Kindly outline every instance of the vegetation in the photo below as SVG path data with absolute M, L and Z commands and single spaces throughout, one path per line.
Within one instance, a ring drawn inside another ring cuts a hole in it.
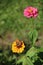
M 43 65 L 43 0 L 0 0 L 0 65 Z M 25 46 L 25 48 L 23 52 L 21 53 L 13 53 L 11 49 L 12 43 L 17 39 L 18 39 L 24 42 Z M 37 8 L 38 10 L 38 16 L 35 18 L 28 18 L 24 17 L 23 13 L 25 8 L 28 6 L 32 6 Z

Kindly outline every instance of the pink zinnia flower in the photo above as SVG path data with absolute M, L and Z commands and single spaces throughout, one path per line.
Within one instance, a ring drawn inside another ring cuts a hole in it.
M 25 9 L 24 10 L 24 16 L 28 18 L 33 17 L 35 18 L 38 14 L 38 12 L 37 8 L 31 7 L 32 6 L 28 7 Z

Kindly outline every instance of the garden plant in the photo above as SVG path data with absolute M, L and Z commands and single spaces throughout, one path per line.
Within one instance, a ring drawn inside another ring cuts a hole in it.
M 0 65 L 43 65 L 43 0 L 0 0 Z

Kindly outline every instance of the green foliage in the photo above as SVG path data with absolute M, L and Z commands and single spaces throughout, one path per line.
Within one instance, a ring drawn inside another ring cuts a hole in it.
M 10 49 L 4 50 L 5 51 L 2 50 L 0 54 L 0 65 L 2 61 L 2 63 L 8 65 L 6 64 L 15 65 L 13 64 L 17 65 L 21 63 L 23 64 L 21 65 L 34 65 L 35 62 L 38 58 L 42 63 L 43 61 L 38 55 L 41 51 L 42 53 L 43 51 L 40 50 L 43 49 L 43 48 L 32 47 L 29 49 L 28 50 L 25 54 L 13 54 Z
M 17 60 L 17 64 L 23 63 L 21 64 L 23 65 L 35 65 L 33 63 L 38 59 L 39 59 L 38 53 L 40 53 L 40 51 L 38 51 L 38 48 L 33 47 L 29 49 L 26 53 L 26 54 L 22 56 Z M 40 48 L 39 47 L 39 49 L 40 49 Z M 41 60 L 41 59 L 40 58 L 40 60 Z M 42 61 L 43 61 L 43 60 L 42 59 Z
M 38 50 L 39 52 L 43 52 L 43 48 L 41 46 Z
M 29 33 L 29 37 L 32 43 L 33 46 L 38 38 L 38 34 L 37 30 L 31 30 Z
M 36 54 L 38 53 L 37 49 L 33 47 L 31 48 L 27 51 L 26 56 L 29 56 L 30 58 Z
M 31 60 L 31 59 L 26 56 L 21 57 L 19 60 L 18 58 L 17 64 L 21 63 L 22 61 L 22 65 L 33 65 L 32 61 Z
M 33 59 L 29 59 L 33 57 L 33 58 L 35 57 L 33 56 L 37 54 L 37 50 L 33 47 L 31 48 L 30 48 L 24 56 L 19 59 L 18 58 L 17 64 L 21 63 L 22 61 L 22 65 L 33 65 L 32 60 Z M 34 53 L 33 54 L 33 52 L 34 52 Z

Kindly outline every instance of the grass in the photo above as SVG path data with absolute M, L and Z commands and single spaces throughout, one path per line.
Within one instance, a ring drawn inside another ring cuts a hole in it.
M 43 1 L 41 0 L 42 1 L 38 0 L 33 1 L 35 0 L 26 0 L 28 1 L 24 0 L 19 0 L 21 1 L 17 0 L 19 1 L 15 0 L 8 0 L 10 1 L 6 0 L 8 1 L 2 0 L 4 1 L 0 1 L 1 5 L 0 3 L 0 36 L 1 36 L 6 39 L 7 38 L 6 35 L 9 35 L 11 38 L 11 35 L 13 35 L 12 38 L 14 39 L 18 38 L 25 41 L 26 42 L 28 42 L 28 32 L 29 32 L 31 28 L 36 29 L 37 29 L 40 34 L 39 33 L 39 38 L 41 33 L 43 38 Z M 38 12 L 38 17 L 34 19 L 28 19 L 24 17 L 23 13 L 24 9 L 28 6 L 32 6 L 38 8 L 39 14 Z M 8 32 L 8 33 L 7 34 L 7 32 Z

